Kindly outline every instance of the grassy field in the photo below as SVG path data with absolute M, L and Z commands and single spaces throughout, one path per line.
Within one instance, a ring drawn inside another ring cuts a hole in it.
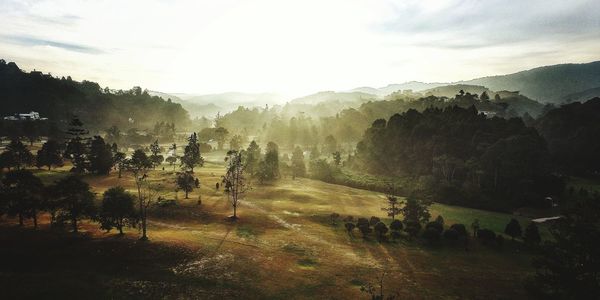
M 368 299 L 367 295 L 359 291 L 362 284 L 375 283 L 383 269 L 387 269 L 384 290 L 388 293 L 399 293 L 400 299 L 527 298 L 521 281 L 532 272 L 529 254 L 518 245 L 508 242 L 503 249 L 483 246 L 471 241 L 467 252 L 463 245 L 432 248 L 418 241 L 377 242 L 374 238 L 364 240 L 358 232 L 348 236 L 342 224 L 332 225 L 328 216 L 333 212 L 356 217 L 385 216 L 381 209 L 385 202 L 383 194 L 305 179 L 282 179 L 270 185 L 254 185 L 241 204 L 237 223 L 230 221 L 231 207 L 222 191 L 215 190 L 215 184 L 223 173 L 222 152 L 208 155 L 206 166 L 195 171 L 202 183 L 201 189 L 191 193 L 188 200 L 175 191 L 173 170 L 168 166 L 151 172 L 151 180 L 162 184 L 164 198 L 178 200 L 175 207 L 153 208 L 150 218 L 149 234 L 150 242 L 137 242 L 138 229 L 127 229 L 125 238 L 100 231 L 95 223 L 84 223 L 81 236 L 52 231 L 44 224 L 39 231 L 15 228 L 14 220 L 4 220 L 0 229 L 0 286 L 4 295 L 34 298 L 41 296 L 127 299 L 144 298 L 180 299 L 185 298 L 219 299 L 226 298 L 313 299 Z M 482 226 L 500 232 L 512 216 L 499 213 L 435 204 L 431 208 L 433 219 L 440 213 L 448 225 L 454 223 L 470 224 L 477 217 Z M 134 191 L 132 176 L 125 174 L 120 180 L 114 173 L 109 176 L 85 176 L 97 194 L 113 186 L 119 185 Z M 68 167 L 57 170 L 35 172 L 47 183 L 67 175 Z M 526 219 L 520 218 L 524 227 Z

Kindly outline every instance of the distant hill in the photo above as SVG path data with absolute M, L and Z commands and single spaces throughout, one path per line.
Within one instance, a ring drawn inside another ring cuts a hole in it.
M 141 129 L 152 128 L 156 122 L 175 123 L 177 127 L 186 127 L 190 121 L 187 111 L 179 104 L 151 95 L 137 86 L 127 91 L 102 89 L 98 83 L 88 81 L 76 82 L 69 77 L 56 78 L 38 71 L 30 72 L 24 72 L 13 62 L 7 63 L 0 59 L 0 115 L 3 116 L 32 111 L 38 111 L 42 117 L 47 117 L 49 121 L 63 124 L 75 115 L 83 121 L 88 129 L 103 130 L 113 125 L 123 128 L 135 127 Z
M 407 83 L 397 84 L 390 84 L 384 87 L 377 88 L 369 87 L 361 87 L 353 89 L 349 92 L 359 92 L 371 94 L 382 97 L 393 93 L 398 91 L 411 90 L 414 92 L 418 92 L 440 86 L 447 85 L 447 83 L 427 83 L 415 81 L 405 82 Z
M 569 95 L 600 87 L 600 61 L 581 64 L 563 64 L 541 67 L 506 75 L 493 76 L 480 78 L 459 82 L 462 84 L 479 85 L 484 86 L 492 90 L 504 90 L 519 91 L 525 96 L 543 103 L 560 103 Z
M 475 85 L 457 84 L 453 85 L 440 86 L 422 91 L 420 92 L 426 96 L 434 95 L 434 96 L 451 98 L 458 94 L 461 90 L 467 93 L 475 94 L 480 95 L 485 91 L 489 94 L 492 92 L 487 87 Z
M 320 92 L 306 96 L 294 99 L 289 102 L 292 104 L 317 104 L 323 102 L 337 101 L 343 103 L 355 102 L 360 103 L 369 101 L 374 100 L 378 98 L 377 96 L 372 94 L 361 92 L 342 92 L 324 91 Z
M 600 97 L 600 82 L 598 87 L 590 89 L 580 92 L 571 94 L 564 96 L 561 102 L 565 103 L 578 102 L 584 102 L 588 100 L 593 98 Z

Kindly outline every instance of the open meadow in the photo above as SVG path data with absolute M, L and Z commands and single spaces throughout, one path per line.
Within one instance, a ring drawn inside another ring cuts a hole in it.
M 82 233 L 78 236 L 47 228 L 48 216 L 42 217 L 40 230 L 35 231 L 29 226 L 18 230 L 14 219 L 3 219 L 0 228 L 0 278 L 3 294 L 25 298 L 47 297 L 132 299 L 137 298 L 195 298 L 210 299 L 235 298 L 306 299 L 315 298 L 352 299 L 369 298 L 360 287 L 370 283 L 378 288 L 378 279 L 385 270 L 384 289 L 386 294 L 398 293 L 401 299 L 453 299 L 468 298 L 517 299 L 526 297 L 522 279 L 532 274 L 531 255 L 518 243 L 507 240 L 503 248 L 482 245 L 472 239 L 468 244 L 430 246 L 421 240 L 398 239 L 394 241 L 378 242 L 374 235 L 365 239 L 357 229 L 348 234 L 341 219 L 351 215 L 355 218 L 378 216 L 388 225 L 391 221 L 381 209 L 386 202 L 383 194 L 303 178 L 297 179 L 283 178 L 271 184 L 254 183 L 238 209 L 239 218 L 236 222 L 229 219 L 232 209 L 223 191 L 214 187 L 224 173 L 223 152 L 208 153 L 205 166 L 194 171 L 202 184 L 185 199 L 183 192 L 175 193 L 174 169 L 167 165 L 150 172 L 150 182 L 161 183 L 161 194 L 166 199 L 177 199 L 173 206 L 153 206 L 149 219 L 149 242 L 138 242 L 139 231 L 129 227 L 122 238 L 114 232 L 101 231 L 97 223 L 87 221 L 82 224 Z M 434 204 L 430 209 L 433 219 L 440 214 L 444 217 L 446 226 L 462 222 L 468 227 L 476 217 L 482 226 L 501 233 L 512 215 Z M 108 176 L 85 175 L 85 180 L 91 185 L 99 201 L 105 189 L 120 185 L 135 194 L 135 186 L 131 175 L 125 172 L 121 179 L 114 171 Z M 67 174 L 68 166 L 50 171 L 39 170 L 34 172 L 47 184 Z M 333 224 L 329 216 L 334 212 L 340 215 L 340 220 Z M 521 225 L 526 225 L 528 220 L 521 218 Z

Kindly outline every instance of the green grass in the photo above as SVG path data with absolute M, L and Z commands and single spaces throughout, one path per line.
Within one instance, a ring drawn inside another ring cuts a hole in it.
M 222 190 L 214 189 L 223 172 L 222 153 L 211 153 L 206 166 L 195 171 L 201 182 L 201 188 L 192 192 L 188 200 L 180 193 L 175 207 L 153 208 L 150 213 L 149 242 L 145 244 L 136 241 L 139 231 L 127 228 L 125 238 L 116 238 L 115 234 L 101 232 L 95 223 L 83 222 L 84 239 L 76 243 L 68 234 L 55 234 L 47 228 L 47 216 L 41 217 L 42 231 L 14 228 L 14 220 L 4 220 L 0 226 L 0 244 L 9 246 L 0 249 L 0 289 L 12 295 L 25 288 L 31 297 L 40 296 L 46 292 L 56 298 L 213 298 L 217 299 L 250 298 L 284 298 L 307 299 L 322 298 L 357 299 L 364 298 L 358 287 L 367 283 L 374 283 L 384 266 L 388 266 L 387 292 L 397 291 L 401 298 L 457 299 L 486 297 L 493 291 L 494 297 L 516 299 L 527 298 L 520 281 L 531 272 L 530 255 L 509 241 L 502 250 L 471 243 L 468 253 L 461 245 L 433 248 L 418 239 L 379 243 L 373 236 L 365 241 L 357 230 L 353 236 L 347 234 L 341 221 L 333 227 L 328 216 L 333 212 L 340 214 L 342 219 L 350 214 L 353 218 L 377 216 L 389 224 L 390 220 L 381 209 L 387 203 L 383 194 L 304 178 L 294 180 L 284 178 L 274 183 L 263 185 L 253 183 L 253 189 L 246 194 L 238 209 L 239 221 L 233 222 L 227 217 L 232 213 L 231 206 Z M 478 217 L 482 226 L 501 233 L 512 215 L 438 204 L 431 206 L 432 218 L 441 213 L 447 224 L 462 223 L 469 228 L 472 221 Z M 83 177 L 98 194 L 115 185 L 121 185 L 131 192 L 135 190 L 131 175 L 126 173 L 119 179 L 116 175 Z M 175 198 L 172 169 L 150 171 L 150 181 L 163 183 L 162 195 L 169 199 Z M 36 171 L 47 183 L 68 174 L 67 168 L 54 171 Z M 17 267 L 19 261 L 27 261 L 27 268 Z M 517 216 L 523 227 L 529 220 Z M 196 202 L 201 196 L 202 204 Z

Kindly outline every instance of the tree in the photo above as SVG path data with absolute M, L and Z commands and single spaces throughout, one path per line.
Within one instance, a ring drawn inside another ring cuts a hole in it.
M 257 143 L 253 140 L 252 140 L 249 145 L 245 152 L 246 169 L 247 173 L 253 176 L 258 172 L 258 167 L 261 157 L 261 150 Z
M 504 233 L 510 236 L 514 242 L 515 237 L 521 237 L 522 233 L 522 229 L 517 219 L 512 218 L 508 224 L 506 225 Z
M 188 196 L 189 192 L 192 192 L 194 188 L 199 188 L 199 180 L 197 185 L 196 183 L 197 178 L 196 180 L 191 172 L 187 171 L 183 171 L 185 172 L 179 172 L 177 175 L 176 183 L 178 187 L 179 188 L 185 192 L 185 199 L 188 199 Z
M 293 179 L 294 179 L 298 176 L 303 178 L 306 174 L 306 168 L 304 160 L 304 155 L 302 149 L 298 146 L 296 146 L 293 152 L 292 157 L 292 169 Z
M 327 135 L 325 139 L 324 144 L 325 149 L 325 153 L 333 153 L 337 151 L 338 147 L 336 139 L 331 135 Z
M 174 170 L 175 166 L 175 165 L 177 161 L 177 157 L 175 156 L 170 156 L 166 158 L 166 162 L 171 166 L 172 166 Z
M 526 228 L 524 234 L 524 242 L 529 245 L 531 246 L 535 246 L 539 245 L 541 241 L 541 237 L 537 226 L 535 222 L 530 222 L 528 226 Z
M 27 148 L 19 139 L 13 138 L 10 143 L 6 146 L 5 151 L 1 154 L 1 158 L 3 165 L 9 169 L 13 167 L 19 170 L 23 167 L 33 165 L 34 157 L 31 153 Z
M 223 149 L 223 146 L 227 136 L 229 134 L 228 130 L 222 127 L 219 127 L 214 130 L 215 139 L 217 140 L 218 145 L 218 149 L 221 150 Z
M 443 229 L 444 223 L 444 219 L 442 215 L 438 215 L 436 218 L 435 222 L 441 225 Z
M 87 158 L 89 150 L 88 149 L 85 136 L 89 132 L 83 127 L 83 123 L 76 117 L 71 120 L 67 133 L 71 137 L 69 140 L 65 151 L 64 156 L 70 159 L 73 165 L 72 171 L 79 173 L 83 173 L 88 167 L 88 160 Z
M 424 223 L 428 222 L 430 218 L 430 214 L 428 208 L 429 204 L 422 201 L 418 200 L 413 196 L 410 196 L 406 199 L 404 207 L 401 210 L 402 215 L 403 213 L 405 223 Z
M 236 134 L 236 135 L 233 136 L 230 141 L 230 150 L 240 150 L 242 142 L 243 142 L 242 136 Z
M 353 229 L 355 228 L 355 224 L 351 222 L 347 222 L 346 224 L 345 222 L 345 227 L 348 233 L 348 234 L 352 234 Z
M 226 193 L 233 208 L 233 216 L 231 216 L 232 221 L 237 219 L 237 207 L 241 198 L 249 188 L 245 176 L 245 165 L 243 162 L 242 153 L 234 150 L 227 151 L 226 162 L 227 162 L 226 173 L 222 178 Z
M 561 218 L 553 222 L 549 230 L 553 238 L 546 241 L 543 245 L 541 254 L 533 260 L 536 273 L 529 285 L 529 290 L 537 297 L 543 299 L 600 299 L 600 293 L 600 253 L 597 246 L 600 239 L 600 198 L 597 194 L 593 196 L 585 195 L 573 195 L 566 206 L 562 206 Z
M 127 158 L 125 153 L 121 152 L 114 152 L 113 158 L 114 164 L 115 164 L 118 171 L 118 178 L 122 178 L 122 171 L 127 169 L 127 165 L 129 161 Z
M 399 214 L 401 210 L 400 211 L 399 204 L 400 204 L 397 197 L 391 193 L 386 194 L 387 206 L 382 208 L 381 209 L 386 212 L 388 216 L 392 218 L 392 220 L 395 220 L 395 216 Z
M 158 140 L 155 140 L 150 146 L 151 156 L 150 154 L 150 159 L 152 163 L 154 169 L 164 161 L 164 157 L 160 154 L 161 152 L 161 148 L 159 144 L 158 145 Z M 198 152 L 199 154 L 199 149 Z
M 473 231 L 473 237 L 475 237 L 476 239 L 479 230 L 480 228 L 480 223 L 478 219 L 475 219 L 471 225 L 471 227 Z
M 94 200 L 95 196 L 90 190 L 89 185 L 73 174 L 56 182 L 53 187 L 59 202 L 61 204 L 59 213 L 60 217 L 70 221 L 74 233 L 78 233 L 78 221 L 83 218 L 88 217 L 94 217 Z
M 143 150 L 138 149 L 134 151 L 133 155 L 127 164 L 128 169 L 133 173 L 138 194 L 139 216 L 141 220 L 142 234 L 141 240 L 147 240 L 147 209 L 152 199 L 147 195 L 149 192 L 143 194 L 143 189 L 146 183 L 147 175 L 147 171 L 152 167 L 152 163 L 146 154 Z
M 202 167 L 204 164 L 204 160 L 201 155 L 198 141 L 197 134 L 194 132 L 188 139 L 188 145 L 185 146 L 184 151 L 184 155 L 180 159 L 183 170 L 190 170 L 193 174 L 194 168 L 197 166 Z
M 333 160 L 336 167 L 339 167 L 341 164 L 341 153 L 338 151 L 336 151 L 332 153 Z
M 483 91 L 480 96 L 481 97 L 479 97 L 481 101 L 485 101 L 490 100 L 490 98 L 487 92 L 488 91 Z
M 36 160 L 36 166 L 40 168 L 44 166 L 48 167 L 50 171 L 52 166 L 63 166 L 63 158 L 61 154 L 61 146 L 57 141 L 53 140 L 49 140 L 43 144 L 41 149 L 37 151 Z
M 265 155 L 264 160 L 260 161 L 258 165 L 258 169 L 257 174 L 259 179 L 261 183 L 267 181 L 273 180 L 278 178 L 280 174 L 279 167 L 279 158 L 278 145 L 273 142 L 268 142 L 267 147 Z
M 99 136 L 94 136 L 90 143 L 89 152 L 89 171 L 99 174 L 108 175 L 114 164 L 113 153 L 111 147 L 105 143 L 103 138 Z
M 27 170 L 14 170 L 14 171 L 7 172 L 2 180 L 2 192 L 0 197 L 5 199 L 7 202 L 6 208 L 9 215 L 17 215 L 19 218 L 19 225 L 23 226 L 24 218 L 33 218 L 34 228 L 37 228 L 37 214 L 42 209 L 43 195 L 43 191 L 44 187 L 40 179 Z
M 102 229 L 109 231 L 115 227 L 121 236 L 123 233 L 123 227 L 128 226 L 134 226 L 137 222 L 137 217 L 134 206 L 135 197 L 129 193 L 125 191 L 123 187 L 117 186 L 104 191 L 102 204 L 99 216 Z

